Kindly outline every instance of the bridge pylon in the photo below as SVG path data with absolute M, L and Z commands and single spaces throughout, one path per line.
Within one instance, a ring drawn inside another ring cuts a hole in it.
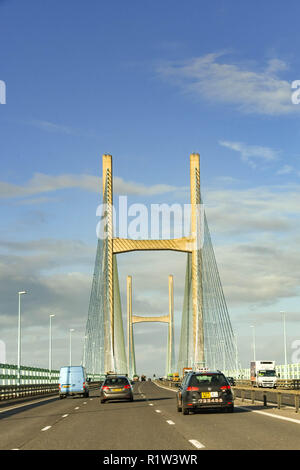
M 136 366 L 134 342 L 133 325 L 137 323 L 147 322 L 147 323 L 151 322 L 168 323 L 167 351 L 166 366 L 166 375 L 175 371 L 175 356 L 174 333 L 174 311 L 173 288 L 173 276 L 169 274 L 169 311 L 167 315 L 155 316 L 148 316 L 132 315 L 132 277 L 127 275 L 127 345 L 128 351 L 127 355 L 128 361 L 128 375 L 131 377 L 136 374 Z
M 228 370 L 235 361 L 235 341 L 228 313 L 201 198 L 200 185 L 200 155 L 194 152 L 190 156 L 190 234 L 181 238 L 169 239 L 132 239 L 115 237 L 113 223 L 113 189 L 112 156 L 107 154 L 103 155 L 102 183 L 103 187 L 103 207 L 101 235 L 98 239 L 98 245 L 86 331 L 86 368 L 103 374 L 108 371 L 131 374 L 135 367 L 133 351 L 134 349 L 133 336 L 129 329 L 127 340 L 128 357 L 126 358 L 116 254 L 137 251 L 168 250 L 187 253 L 187 264 L 178 365 L 178 371 L 182 372 L 180 368 L 197 364 L 210 365 L 214 362 L 221 369 L 225 357 Z M 174 351 L 174 331 L 168 334 L 168 351 Z M 167 361 L 167 370 L 172 369 L 173 356 L 169 354 Z M 132 315 L 130 323 L 138 322 L 138 316 Z M 174 324 L 169 319 L 170 312 L 167 316 L 169 324 Z

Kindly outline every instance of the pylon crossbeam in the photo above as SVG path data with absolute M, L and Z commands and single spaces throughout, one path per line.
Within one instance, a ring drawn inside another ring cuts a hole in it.
M 139 240 L 119 238 L 113 238 L 113 253 L 116 254 L 124 253 L 133 251 L 154 250 L 170 250 L 184 252 L 192 252 L 194 239 L 186 237 L 174 239 L 150 240 Z

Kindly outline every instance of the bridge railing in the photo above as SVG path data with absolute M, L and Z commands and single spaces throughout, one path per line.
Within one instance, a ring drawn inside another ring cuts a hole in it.
M 20 384 L 23 385 L 45 384 L 50 383 L 58 383 L 59 375 L 59 370 L 52 370 L 50 375 L 49 369 L 26 366 L 21 365 L 20 370 Z M 14 364 L 6 364 L 0 363 L 0 385 L 16 385 L 18 380 L 18 366 Z
M 277 379 L 276 386 L 277 389 L 284 389 L 299 390 L 300 388 L 300 379 Z M 238 380 L 240 379 L 236 380 L 236 385 L 239 386 L 251 386 L 251 381 L 249 380 Z
M 17 385 L 0 385 L 0 402 L 8 400 L 24 398 L 36 396 L 49 395 L 47 396 L 55 395 L 59 393 L 59 389 L 58 382 L 54 384 L 24 384 L 19 386 Z M 89 390 L 100 388 L 101 382 L 91 382 L 88 384 Z
M 270 404 L 277 404 L 277 408 L 279 409 L 283 406 L 287 406 L 294 407 L 297 414 L 299 410 L 300 390 L 294 390 L 282 388 L 283 389 L 256 388 L 258 387 L 236 385 L 238 386 L 233 387 L 234 398 L 240 398 L 243 403 L 246 400 L 251 401 L 252 405 L 253 404 L 258 401 L 267 407 L 269 403 Z

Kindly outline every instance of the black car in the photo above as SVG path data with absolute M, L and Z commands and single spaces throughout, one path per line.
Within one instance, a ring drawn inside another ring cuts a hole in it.
M 222 409 L 229 412 L 234 412 L 234 407 L 233 396 L 230 384 L 222 372 L 218 371 L 214 372 L 193 372 L 189 373 L 185 376 L 177 394 L 177 411 L 181 412 L 185 415 L 189 414 L 189 411 L 212 408 Z

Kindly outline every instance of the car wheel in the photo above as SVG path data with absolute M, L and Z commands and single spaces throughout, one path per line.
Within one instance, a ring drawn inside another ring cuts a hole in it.
M 227 406 L 226 411 L 229 413 L 233 413 L 234 411 L 234 406 L 232 405 L 228 407 Z
M 182 407 L 182 411 L 183 415 L 188 415 L 189 413 L 189 409 Z
M 100 400 L 101 404 L 103 404 L 107 401 L 104 399 L 102 399 Z
M 134 400 L 133 396 L 131 396 L 130 401 L 132 402 Z
M 179 404 L 179 401 L 177 401 L 177 410 L 178 412 L 182 412 L 182 408 Z

